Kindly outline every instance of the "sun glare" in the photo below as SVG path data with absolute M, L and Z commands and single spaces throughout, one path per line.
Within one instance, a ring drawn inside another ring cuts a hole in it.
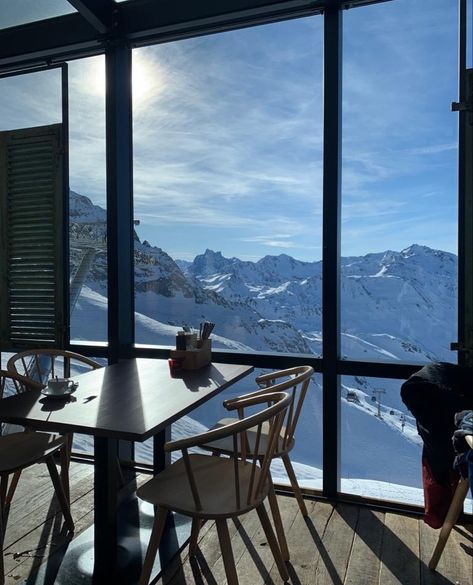
M 134 53 L 132 65 L 132 95 L 134 107 L 140 106 L 159 92 L 161 85 L 159 71 L 157 67 L 148 60 Z M 88 77 L 88 81 L 89 91 L 97 95 L 105 95 L 105 59 L 97 59 L 91 64 Z
M 156 72 L 156 68 L 151 66 L 149 62 L 142 58 L 134 56 L 133 60 L 132 79 L 132 90 L 133 102 L 135 106 L 139 105 L 146 101 L 159 90 L 159 81 Z

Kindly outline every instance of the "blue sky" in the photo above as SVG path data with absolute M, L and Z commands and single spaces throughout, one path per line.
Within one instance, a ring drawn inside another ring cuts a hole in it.
M 245 259 L 257 259 L 265 255 L 285 253 L 304 260 L 320 260 L 322 219 L 323 18 L 314 17 L 134 50 L 134 109 L 135 217 L 141 221 L 138 234 L 177 258 L 191 259 L 208 248 Z M 399 250 L 415 242 L 456 253 L 457 115 L 450 111 L 451 102 L 457 100 L 457 3 L 450 0 L 430 0 L 427 12 L 424 0 L 394 0 L 385 4 L 344 11 L 344 71 L 342 252 L 349 256 L 390 249 Z M 104 116 L 104 82 L 103 57 L 70 63 L 71 188 L 103 205 L 105 198 Z M 1 129 L 58 122 L 60 109 L 59 74 L 55 71 L 0 81 L 0 121 Z

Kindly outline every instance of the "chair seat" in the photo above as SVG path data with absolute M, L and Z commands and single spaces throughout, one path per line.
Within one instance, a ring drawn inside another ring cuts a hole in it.
M 249 511 L 262 502 L 267 495 L 269 488 L 268 481 L 259 496 L 248 504 L 242 495 L 242 501 L 237 505 L 235 494 L 235 480 L 234 459 L 215 457 L 209 455 L 191 454 L 189 457 L 202 506 L 201 511 L 196 508 L 183 458 L 181 458 L 137 490 L 138 497 L 156 506 L 174 510 L 185 515 L 210 519 L 234 517 Z M 238 466 L 240 478 L 240 494 L 247 494 L 250 481 L 251 465 L 238 461 Z M 259 481 L 260 468 L 255 468 L 255 484 Z
M 38 432 L 19 432 L 0 437 L 0 474 L 10 473 L 15 470 L 23 469 L 51 454 L 62 447 L 64 443 L 64 439 L 54 434 Z
M 233 452 L 233 440 L 230 436 L 223 439 L 211 442 L 206 444 L 205 449 L 214 450 L 224 453 L 229 453 Z M 295 440 L 289 441 L 284 447 L 283 443 L 286 432 L 284 425 L 281 429 L 276 448 L 275 447 L 274 457 L 277 457 L 284 453 L 288 452 L 294 448 Z M 269 431 L 269 426 L 267 422 L 262 424 L 262 429 L 258 451 L 258 455 L 263 455 L 267 448 L 267 439 Z M 249 448 L 249 454 L 253 454 L 255 448 L 256 428 L 248 429 L 246 434 Z M 237 421 L 237 418 L 227 417 L 218 421 L 210 430 L 220 428 Z M 240 451 L 240 435 L 238 435 L 238 448 Z

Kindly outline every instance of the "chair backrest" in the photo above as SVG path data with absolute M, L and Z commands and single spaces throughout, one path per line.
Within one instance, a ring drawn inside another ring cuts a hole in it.
M 71 377 L 71 366 L 75 366 L 85 370 L 97 369 L 103 366 L 89 358 L 71 351 L 54 349 L 35 349 L 33 350 L 27 350 L 16 354 L 10 358 L 7 364 L 7 369 L 11 371 L 27 377 L 45 386 L 49 379 L 56 376 L 67 378 Z
M 256 378 L 256 383 L 261 387 L 269 392 L 273 391 L 276 383 L 281 390 L 292 394 L 292 401 L 284 423 L 285 428 L 281 446 L 279 447 L 278 451 L 285 451 L 292 447 L 295 432 L 302 408 L 303 404 L 314 370 L 311 366 L 304 365 L 276 371 L 261 375 Z M 279 386 L 284 383 L 285 378 L 287 381 L 287 385 Z
M 268 482 L 269 469 L 274 453 L 285 414 L 291 403 L 291 396 L 283 392 L 275 392 L 260 396 L 236 399 L 228 409 L 242 409 L 259 405 L 266 405 L 257 413 L 219 428 L 205 432 L 196 436 L 170 442 L 165 445 L 165 451 L 181 450 L 196 509 L 202 509 L 201 500 L 193 472 L 188 450 L 193 447 L 198 447 L 210 444 L 215 441 L 232 438 L 233 450 L 229 455 L 233 462 L 235 501 L 236 509 L 242 509 L 260 501 Z M 257 447 L 252 455 L 247 453 L 245 446 L 247 442 L 246 434 L 250 429 L 255 438 L 256 445 L 265 444 L 263 455 Z M 265 440 L 263 440 L 263 425 L 265 425 Z
M 15 394 L 29 390 L 41 390 L 42 385 L 28 378 L 13 372 L 4 370 L 0 370 L 0 399 L 4 397 L 5 392 L 10 388 Z

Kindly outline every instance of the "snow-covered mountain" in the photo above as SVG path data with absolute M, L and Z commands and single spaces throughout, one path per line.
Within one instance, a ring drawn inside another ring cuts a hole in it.
M 171 258 L 164 250 L 138 238 L 135 233 L 135 300 L 137 313 L 165 325 L 157 340 L 146 326 L 146 318 L 137 329 L 137 342 L 172 344 L 175 331 L 183 325 L 196 326 L 203 318 L 219 324 L 214 339 L 217 347 L 250 348 L 256 351 L 294 352 L 321 355 L 322 347 L 321 328 L 322 262 L 301 262 L 287 255 L 267 256 L 256 262 L 224 257 L 220 252 L 206 250 L 190 263 Z M 453 254 L 416 245 L 399 252 L 390 251 L 342 259 L 341 293 L 342 303 L 342 355 L 349 358 L 424 362 L 434 358 L 448 361 L 453 358 L 448 346 L 456 337 L 456 283 L 457 259 Z M 85 288 L 76 317 L 90 304 L 97 307 L 96 294 L 105 295 L 105 211 L 85 197 L 71 192 L 71 240 L 75 251 L 72 258 L 73 269 L 77 269 L 86 246 L 83 235 L 87 233 L 97 249 L 95 260 L 84 281 Z M 94 322 L 87 331 L 81 326 L 82 334 L 89 340 L 103 339 L 104 333 Z
M 433 358 L 451 360 L 449 345 L 455 339 L 456 313 L 456 282 L 457 260 L 455 255 L 421 246 L 414 245 L 400 252 L 391 251 L 354 258 L 343 258 L 341 262 L 342 337 L 342 352 L 345 357 L 356 359 L 392 359 L 406 361 L 426 361 Z M 273 321 L 280 320 L 291 323 L 305 339 L 313 354 L 321 354 L 321 326 L 322 262 L 302 262 L 285 255 L 267 256 L 256 262 L 241 261 L 237 258 L 226 259 L 218 252 L 208 250 L 196 257 L 193 263 L 183 266 L 184 272 L 202 285 L 204 289 L 214 291 L 229 301 L 245 301 L 266 319 Z

